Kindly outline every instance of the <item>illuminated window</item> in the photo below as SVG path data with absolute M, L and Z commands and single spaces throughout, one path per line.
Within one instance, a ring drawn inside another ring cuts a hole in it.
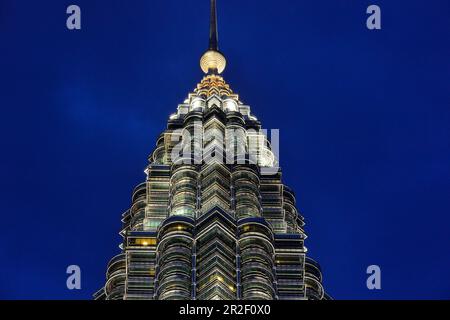
M 156 244 L 156 239 L 154 238 L 136 238 L 138 239 L 134 239 L 134 245 L 143 246 L 155 246 Z M 130 244 L 133 244 L 133 240 L 132 243 Z

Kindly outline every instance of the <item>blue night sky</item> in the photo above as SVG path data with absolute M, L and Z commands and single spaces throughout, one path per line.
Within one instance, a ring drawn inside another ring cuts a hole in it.
M 299 210 L 306 216 L 309 254 L 322 264 L 326 289 L 335 299 L 450 299 L 450 2 L 446 0 L 421 1 L 343 0 L 290 1 L 286 0 L 219 0 L 220 47 L 230 63 L 223 76 L 268 129 L 281 129 L 281 162 L 285 182 L 297 192 Z M 209 4 L 208 0 L 97 0 L 49 1 L 1 0 L 0 5 L 0 148 L 1 152 L 0 201 L 3 228 L 0 237 L 0 299 L 88 299 L 104 283 L 107 261 L 118 252 L 121 213 L 130 206 L 132 188 L 145 179 L 144 170 L 159 133 L 164 130 L 168 117 L 203 77 L 198 62 L 207 45 Z M 82 31 L 69 31 L 66 27 L 66 7 L 71 4 L 80 5 L 82 12 Z M 66 266 L 77 264 L 82 268 L 82 291 L 66 290 Z M 373 264 L 380 265 L 382 272 L 382 291 L 369 291 L 366 287 L 366 267 Z M 382 31 L 369 31 L 366 27 L 366 8 L 373 3 L 382 8 Z

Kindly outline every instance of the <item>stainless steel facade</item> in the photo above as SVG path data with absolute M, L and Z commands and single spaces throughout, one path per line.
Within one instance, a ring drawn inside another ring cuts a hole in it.
M 329 299 L 322 286 L 322 274 L 318 264 L 306 256 L 304 224 L 303 218 L 297 210 L 293 191 L 283 184 L 281 171 L 265 135 L 261 130 L 261 124 L 220 75 L 226 65 L 226 60 L 217 47 L 215 0 L 212 4 L 211 46 L 200 62 L 205 76 L 176 112 L 169 118 L 167 128 L 157 140 L 156 148 L 149 158 L 146 181 L 135 188 L 132 197 L 132 207 L 123 214 L 121 254 L 111 259 L 107 269 L 105 286 L 94 295 L 96 299 L 189 299 L 259 300 L 282 299 Z

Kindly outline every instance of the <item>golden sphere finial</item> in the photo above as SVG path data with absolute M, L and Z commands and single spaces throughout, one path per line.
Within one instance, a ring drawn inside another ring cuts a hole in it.
M 226 59 L 220 52 L 213 50 L 209 50 L 201 57 L 200 64 L 201 68 L 204 73 L 207 74 L 214 71 L 220 74 L 225 70 L 226 64 Z

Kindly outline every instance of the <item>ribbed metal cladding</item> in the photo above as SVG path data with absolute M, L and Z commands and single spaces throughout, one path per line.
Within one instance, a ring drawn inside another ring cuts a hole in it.
M 322 274 L 318 264 L 306 256 L 304 221 L 297 209 L 294 192 L 283 184 L 280 168 L 266 175 L 262 170 L 275 165 L 271 156 L 270 145 L 260 146 L 259 139 L 266 139 L 259 131 L 261 124 L 234 95 L 216 96 L 222 89 L 207 86 L 224 86 L 230 90 L 223 80 L 219 81 L 215 74 L 197 89 L 203 94 L 192 93 L 184 105 L 180 105 L 176 115 L 171 116 L 166 130 L 160 135 L 146 171 L 147 181 L 137 186 L 132 193 L 132 207 L 122 215 L 123 228 L 120 233 L 124 239 L 121 245 L 122 253 L 109 262 L 106 285 L 94 296 L 98 299 L 184 299 L 216 299 L 237 300 L 286 299 L 290 300 L 317 299 L 329 299 L 322 286 Z M 181 144 L 176 153 L 181 157 L 172 159 L 177 143 Z
M 275 298 L 276 294 L 274 286 L 275 279 L 274 274 L 274 257 L 273 234 L 270 228 L 263 219 L 257 218 L 247 218 L 239 222 L 239 242 L 241 262 L 241 278 L 242 300 L 271 300 Z
M 236 205 L 236 219 L 241 219 L 251 217 L 260 217 L 261 215 L 260 195 L 258 170 L 256 166 L 244 165 L 237 165 L 234 169 L 232 175 L 232 181 L 234 190 Z
M 136 187 L 132 194 L 132 207 L 122 215 L 123 228 L 120 233 L 123 237 L 122 254 L 112 259 L 108 267 L 106 285 L 94 296 L 98 299 L 128 299 L 133 300 L 162 299 L 213 299 L 240 300 L 283 299 L 291 300 L 316 299 L 329 299 L 322 286 L 322 275 L 318 264 L 306 256 L 304 221 L 297 209 L 294 192 L 283 184 L 280 168 L 268 174 L 262 171 L 275 164 L 268 144 L 260 145 L 267 138 L 259 131 L 261 124 L 230 90 L 228 85 L 216 75 L 210 75 L 168 121 L 167 129 L 157 139 L 156 147 L 149 158 L 150 162 L 146 170 L 147 180 Z M 229 95 L 218 96 L 216 92 L 227 92 Z
M 176 217 L 171 217 L 162 225 L 158 233 L 158 246 L 156 286 L 156 290 L 155 295 L 158 300 L 187 300 L 191 299 L 191 286 L 192 260 L 194 237 L 193 238 L 194 228 L 194 221 L 186 218 Z
M 205 74 L 194 90 L 168 119 L 166 129 L 156 138 L 156 147 L 149 157 L 145 181 L 137 186 L 132 193 L 131 206 L 122 216 L 120 253 L 108 263 L 105 285 L 94 295 L 95 299 L 164 300 L 216 299 L 233 300 L 260 300 L 281 299 L 286 300 L 329 299 L 322 285 L 321 267 L 306 255 L 304 220 L 297 208 L 294 192 L 283 184 L 281 170 L 278 166 L 278 160 L 259 121 L 220 75 L 226 66 L 226 58 L 218 49 L 216 0 L 211 1 L 210 46 L 201 59 L 201 67 Z
M 111 259 L 108 265 L 107 272 L 107 281 L 104 287 L 105 299 L 110 300 L 114 300 L 123 299 L 125 291 L 126 273 L 126 260 L 124 254 L 120 254 L 115 257 Z
M 237 244 L 235 234 L 236 226 L 234 220 L 225 212 L 219 208 L 215 208 L 202 216 L 197 225 L 196 245 L 197 251 L 196 262 L 196 270 L 197 283 L 196 294 L 198 300 L 233 300 L 237 299 L 237 274 L 235 266 L 236 264 L 236 250 Z
M 197 185 L 198 175 L 197 168 L 192 165 L 180 165 L 174 164 L 172 167 L 172 172 L 170 184 L 170 193 L 171 197 L 170 202 L 170 216 L 185 216 L 194 219 L 196 215 L 197 199 Z

